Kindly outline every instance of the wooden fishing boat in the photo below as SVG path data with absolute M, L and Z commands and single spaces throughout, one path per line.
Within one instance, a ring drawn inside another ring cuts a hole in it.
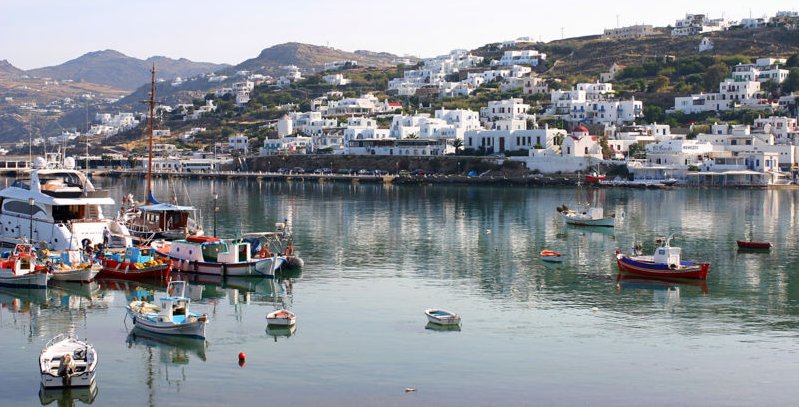
M 539 253 L 539 257 L 542 261 L 559 263 L 563 261 L 563 257 L 560 253 L 550 250 L 544 249 Z
M 590 174 L 585 175 L 585 182 L 588 184 L 598 183 L 602 181 L 606 180 L 606 175 L 595 172 L 593 172 Z
M 296 316 L 292 311 L 281 309 L 270 313 L 266 316 L 267 324 L 269 325 L 284 326 L 288 326 L 295 325 L 296 321 Z
M 739 249 L 762 250 L 769 250 L 772 246 L 772 242 L 757 242 L 745 240 L 736 240 L 737 246 Z
M 183 281 L 173 281 L 168 284 L 167 289 L 168 296 L 160 298 L 160 306 L 141 300 L 134 300 L 127 307 L 127 311 L 136 328 L 154 333 L 166 335 L 175 335 L 205 339 L 205 331 L 208 320 L 207 314 L 201 314 L 190 311 L 189 307 L 191 300 L 185 294 L 187 283 Z
M 445 310 L 441 309 L 426 309 L 425 312 L 429 322 L 440 325 L 456 325 L 460 324 L 461 320 L 460 316 L 450 311 Z
M 249 276 L 274 277 L 275 272 L 283 263 L 284 259 L 275 253 L 271 253 L 264 247 L 258 252 L 253 255 L 251 243 L 245 240 L 223 240 L 215 237 L 205 236 L 191 236 L 183 240 L 177 240 L 172 242 L 160 241 L 153 242 L 151 246 L 155 249 L 157 256 L 170 260 L 174 270 L 180 272 L 218 275 L 223 277 L 232 276 Z
M 0 260 L 0 285 L 18 287 L 41 288 L 46 288 L 51 275 L 42 269 L 31 244 L 17 244 L 7 258 Z
M 616 251 L 617 263 L 620 271 L 647 276 L 652 276 L 674 278 L 706 279 L 709 271 L 710 263 L 700 263 L 681 260 L 681 248 L 670 246 L 673 235 L 665 239 L 659 240 L 662 244 L 661 246 L 656 248 L 654 255 L 650 256 L 643 255 L 637 250 L 630 256 L 623 254 L 618 250 Z
M 101 264 L 92 258 L 87 257 L 79 250 L 66 250 L 55 256 L 50 255 L 50 265 L 46 268 L 51 275 L 51 280 L 62 281 L 88 282 L 93 280 L 97 276 L 101 269 Z
M 102 267 L 99 276 L 106 278 L 135 279 L 155 279 L 168 280 L 171 270 L 170 261 L 155 258 L 153 249 L 147 246 L 127 247 L 124 253 L 114 252 L 105 253 L 101 259 Z
M 82 387 L 89 386 L 94 382 L 96 369 L 98 361 L 97 353 L 93 346 L 72 336 L 64 334 L 59 334 L 50 340 L 41 352 L 39 357 L 42 387 L 46 388 L 67 387 Z
M 559 214 L 567 224 L 582 226 L 615 227 L 615 214 L 605 215 L 603 207 L 599 206 L 592 206 L 589 201 L 582 196 L 582 185 L 578 176 L 577 187 L 577 203 L 575 208 L 571 208 L 565 205 L 556 208 Z

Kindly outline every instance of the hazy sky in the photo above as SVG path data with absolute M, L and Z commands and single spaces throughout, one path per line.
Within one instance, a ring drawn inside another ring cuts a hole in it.
M 474 48 L 487 43 L 529 36 L 546 41 L 561 38 L 561 26 L 566 37 L 597 34 L 605 28 L 616 27 L 617 18 L 621 26 L 642 23 L 663 26 L 671 24 L 686 13 L 707 13 L 711 18 L 724 17 L 736 20 L 750 16 L 774 15 L 777 10 L 796 10 L 799 6 L 797 0 L 771 0 L 758 2 L 738 0 L 624 0 L 603 2 L 575 0 L 561 2 L 528 0 L 479 1 L 473 0 L 371 0 L 190 0 L 0 0 L 0 60 L 5 59 L 19 68 L 28 69 L 59 64 L 88 52 L 104 49 L 114 49 L 130 56 L 141 58 L 157 55 L 200 61 L 235 64 L 255 56 L 263 49 L 276 44 L 292 41 L 331 46 L 348 51 L 362 49 L 428 57 L 445 53 L 454 48 Z

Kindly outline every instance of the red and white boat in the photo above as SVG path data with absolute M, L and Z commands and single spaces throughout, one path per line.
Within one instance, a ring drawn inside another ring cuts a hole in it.
M 554 262 L 558 263 L 562 262 L 563 258 L 562 254 L 548 249 L 544 249 L 539 253 L 539 257 L 542 261 L 549 262 Z
M 585 175 L 585 180 L 586 184 L 589 184 L 598 183 L 601 181 L 605 181 L 606 179 L 606 175 L 595 172 L 593 172 L 590 174 Z
M 51 275 L 45 271 L 37 271 L 38 261 L 33 248 L 30 244 L 17 244 L 8 257 L 0 261 L 0 286 L 24 287 L 33 288 L 46 288 Z
M 765 250 L 769 250 L 772 246 L 772 242 L 758 242 L 742 240 L 736 240 L 737 246 L 740 249 L 748 249 Z
M 710 263 L 700 263 L 681 260 L 681 248 L 669 246 L 673 235 L 663 240 L 662 245 L 656 249 L 654 255 L 650 256 L 642 255 L 636 250 L 634 255 L 630 256 L 623 254 L 618 250 L 616 252 L 618 266 L 620 271 L 639 275 L 672 278 L 706 279 L 709 269 Z
M 155 279 L 168 280 L 171 270 L 171 266 L 169 261 L 155 258 L 153 248 L 146 246 L 126 248 L 124 255 L 119 253 L 107 253 L 101 260 L 102 268 L 99 277 L 129 279 Z

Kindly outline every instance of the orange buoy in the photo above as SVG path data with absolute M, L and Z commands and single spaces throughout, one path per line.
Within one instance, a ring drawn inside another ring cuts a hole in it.
M 241 351 L 238 355 L 239 360 L 245 360 L 246 358 L 246 354 L 242 352 Z

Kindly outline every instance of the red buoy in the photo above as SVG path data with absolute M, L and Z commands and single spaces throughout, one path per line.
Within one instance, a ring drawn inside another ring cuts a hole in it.
M 240 352 L 238 355 L 238 363 L 240 367 L 243 367 L 246 363 L 246 355 L 244 352 Z

